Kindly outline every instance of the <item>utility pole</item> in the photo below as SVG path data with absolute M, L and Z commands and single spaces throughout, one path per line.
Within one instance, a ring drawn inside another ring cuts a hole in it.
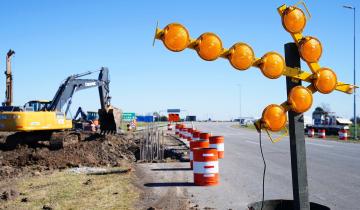
M 238 84 L 239 90 L 239 121 L 242 116 L 242 88 L 241 84 Z
M 344 8 L 353 10 L 353 66 L 354 68 L 353 73 L 354 80 L 353 82 L 355 87 L 356 85 L 356 58 L 355 60 L 356 52 L 356 13 L 356 8 L 352 6 L 344 5 Z M 353 98 L 354 96 L 353 103 L 353 107 L 354 117 L 353 115 L 354 123 L 354 135 L 353 137 L 355 141 L 357 138 L 357 126 L 356 107 L 356 88 L 354 88 L 353 93 Z

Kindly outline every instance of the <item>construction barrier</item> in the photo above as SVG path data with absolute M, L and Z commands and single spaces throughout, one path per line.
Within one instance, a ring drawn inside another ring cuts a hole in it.
M 178 136 L 179 134 L 179 130 L 180 124 L 176 124 L 175 127 L 175 135 Z
M 199 135 L 200 140 L 209 140 L 210 134 L 208 133 L 200 133 L 200 137 Z
M 192 137 L 193 140 L 195 141 L 200 140 L 200 132 L 198 131 L 194 131 Z
M 187 140 L 190 141 L 192 140 L 192 134 L 194 129 L 192 128 L 188 128 L 188 131 Z
M 319 129 L 318 132 L 318 137 L 321 138 L 325 139 L 326 137 L 326 130 L 324 129 Z
M 311 128 L 312 129 L 308 129 L 308 137 L 314 137 L 315 135 L 315 129 Z
M 192 170 L 193 167 L 193 150 L 196 148 L 209 148 L 209 141 L 205 140 L 200 140 L 196 141 L 190 141 L 190 166 Z
M 183 127 L 182 130 L 182 137 L 180 138 L 185 139 L 187 138 L 187 128 Z
M 168 131 L 171 131 L 173 126 L 170 124 L 169 123 L 167 127 Z
M 219 181 L 219 173 L 218 154 L 217 150 L 212 148 L 195 148 L 193 151 L 194 161 L 193 159 L 194 185 L 205 186 L 217 185 Z
M 338 133 L 339 135 L 339 139 L 342 140 L 347 140 L 348 138 L 348 134 L 347 130 L 343 129 L 341 131 L 340 129 Z
M 209 139 L 209 147 L 212 148 L 216 149 L 218 152 L 218 158 L 220 159 L 224 158 L 224 137 L 222 136 L 211 136 Z

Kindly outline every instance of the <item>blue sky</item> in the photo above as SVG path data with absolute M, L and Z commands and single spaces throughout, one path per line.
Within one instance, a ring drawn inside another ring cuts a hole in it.
M 159 40 L 152 47 L 152 41 L 157 20 L 161 29 L 171 22 L 179 22 L 186 26 L 194 39 L 204 32 L 214 32 L 222 39 L 224 47 L 228 48 L 237 42 L 245 42 L 252 46 L 258 58 L 269 51 L 276 51 L 283 54 L 283 44 L 291 41 L 290 35 L 283 29 L 276 8 L 284 3 L 290 5 L 298 1 L 227 1 L 223 3 L 216 1 L 82 1 L 44 1 L 9 1 L 1 0 L 0 23 L 1 27 L 0 40 L 0 68 L 5 69 L 5 55 L 10 48 L 16 51 L 13 61 L 14 83 L 14 103 L 20 105 L 31 99 L 52 99 L 61 81 L 71 74 L 100 69 L 101 65 L 109 67 L 111 76 L 111 92 L 113 105 L 129 112 L 144 114 L 169 108 L 181 108 L 201 118 L 227 119 L 239 116 L 239 83 L 242 87 L 242 116 L 259 117 L 266 106 L 273 103 L 279 104 L 286 100 L 285 77 L 271 80 L 264 77 L 258 69 L 254 68 L 241 72 L 235 70 L 225 58 L 210 62 L 199 59 L 195 51 L 187 50 L 176 53 L 168 51 Z M 342 4 L 351 4 L 359 8 L 360 3 L 355 1 L 306 1 L 312 16 L 305 29 L 304 34 L 317 37 L 323 43 L 323 54 L 319 64 L 332 68 L 337 74 L 340 81 L 353 82 L 353 46 L 352 11 L 341 8 Z M 329 95 L 315 94 L 312 110 L 319 105 L 329 103 L 331 110 L 345 117 L 352 117 L 352 95 L 335 92 Z M 97 89 L 90 89 L 76 93 L 73 100 L 72 113 L 80 105 L 86 110 L 96 110 L 99 106 Z M 5 78 L 3 74 L 0 84 L 1 100 L 4 98 Z M 308 70 L 307 66 L 302 62 L 303 69 Z

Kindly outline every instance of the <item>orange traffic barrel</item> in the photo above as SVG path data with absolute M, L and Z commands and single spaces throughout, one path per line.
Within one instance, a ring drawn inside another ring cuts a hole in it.
M 184 125 L 183 124 L 179 124 L 178 126 L 179 128 L 179 132 L 178 137 L 181 138 L 182 138 L 182 130 L 184 127 Z
M 212 136 L 208 133 L 200 133 L 200 137 L 199 135 L 200 140 L 209 140 L 209 137 Z
M 347 140 L 348 139 L 348 135 L 347 130 L 343 129 L 341 129 L 341 131 L 340 129 L 338 133 L 339 135 L 339 139 L 342 140 Z
M 186 138 L 187 130 L 187 128 L 183 127 L 181 130 L 181 137 L 179 138 Z
M 190 141 L 190 167 L 193 168 L 193 150 L 196 148 L 208 148 L 209 146 L 209 141 L 205 140 L 199 140 L 195 141 Z
M 183 138 L 186 139 L 188 138 L 188 129 L 190 128 L 184 128 L 183 131 Z
M 193 128 L 188 128 L 188 131 L 187 140 L 190 141 L 192 140 L 192 134 L 194 130 Z
M 218 158 L 220 159 L 224 158 L 224 137 L 222 136 L 211 136 L 209 139 L 209 144 L 210 142 L 209 146 L 210 148 L 214 148 L 217 149 L 218 153 Z
M 314 137 L 315 135 L 315 130 L 313 128 L 309 128 L 308 131 L 308 137 Z
M 168 124 L 167 128 L 170 132 L 172 129 L 172 125 L 170 124 Z
M 192 137 L 192 139 L 196 141 L 196 140 L 200 140 L 200 132 L 198 131 L 194 131 Z
M 175 135 L 178 136 L 179 134 L 179 128 L 180 124 L 176 124 L 175 127 Z
M 318 137 L 321 138 L 326 138 L 326 133 L 325 129 L 319 129 L 318 132 Z
M 194 184 L 197 185 L 202 186 L 206 186 L 217 185 L 219 181 L 219 173 L 218 154 L 217 150 L 213 148 L 196 148 L 193 150 L 194 160 L 193 164 L 194 180 Z

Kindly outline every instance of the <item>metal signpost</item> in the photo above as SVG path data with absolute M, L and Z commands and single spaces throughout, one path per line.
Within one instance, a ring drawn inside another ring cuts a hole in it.
M 308 188 L 307 176 L 306 157 L 306 153 L 304 131 L 304 124 L 303 115 L 290 110 L 288 113 L 289 125 L 290 147 L 291 158 L 292 178 L 293 191 L 294 205 L 294 209 L 310 209 L 309 203 Z M 285 49 L 285 60 L 288 67 L 296 68 L 300 68 L 300 58 L 297 47 L 295 43 L 289 43 L 284 45 Z M 287 92 L 288 96 L 292 88 L 296 86 L 301 85 L 301 80 L 295 80 L 290 77 L 286 77 Z

